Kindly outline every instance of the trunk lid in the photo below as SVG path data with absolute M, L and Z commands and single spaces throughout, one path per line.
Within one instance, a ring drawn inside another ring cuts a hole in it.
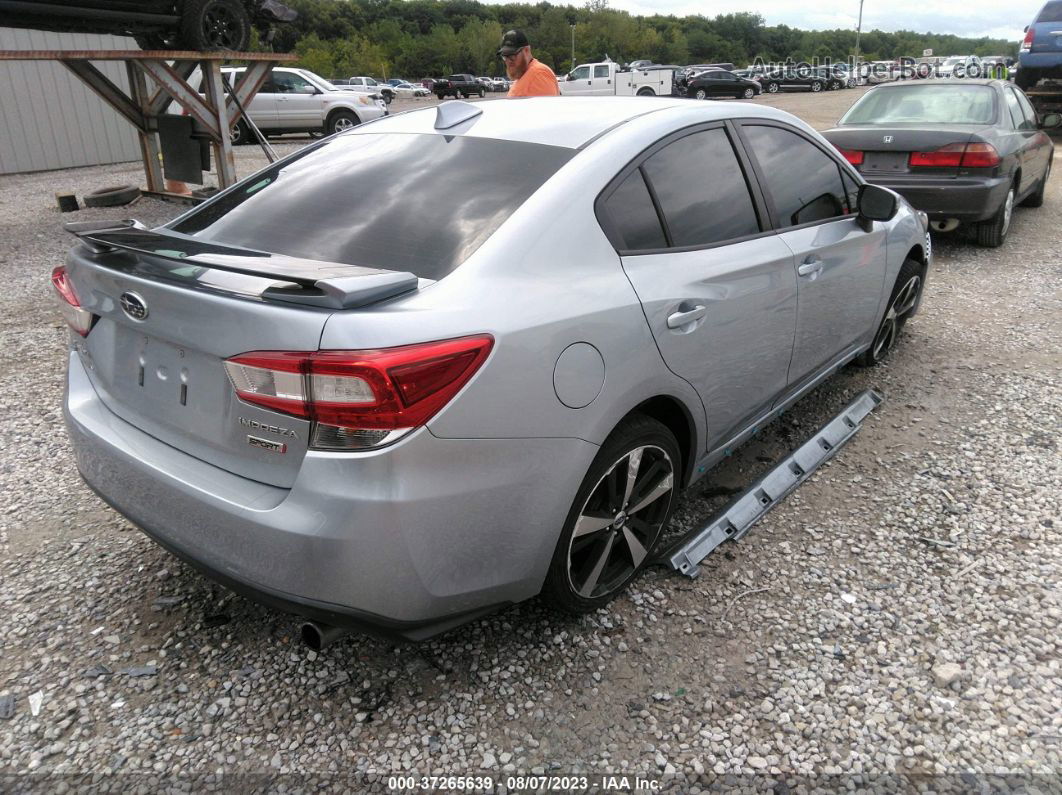
M 216 253 L 194 255 L 195 263 L 177 256 L 183 240 L 137 229 L 138 235 L 148 235 L 164 254 L 152 254 L 113 244 L 129 240 L 103 234 L 83 238 L 88 245 L 75 248 L 68 256 L 67 272 L 83 308 L 99 316 L 89 335 L 75 343 L 101 401 L 116 415 L 152 436 L 188 454 L 240 476 L 279 487 L 291 487 L 307 450 L 311 422 L 244 403 L 237 397 L 224 368 L 224 360 L 238 354 L 262 350 L 316 351 L 327 319 L 337 307 L 313 305 L 315 301 L 328 303 L 327 289 L 306 289 L 290 282 L 277 291 L 276 264 L 260 266 L 274 272 L 265 277 L 200 266 L 205 259 L 225 259 Z M 220 268 L 248 268 L 232 250 Z M 311 303 L 292 303 L 301 296 Z M 346 272 L 358 272 L 359 268 L 347 266 Z
M 939 168 L 910 168 L 909 160 L 911 152 L 924 152 L 939 149 L 950 144 L 966 144 L 972 140 L 985 125 L 937 125 L 921 127 L 914 125 L 848 125 L 827 131 L 824 135 L 838 149 L 864 152 L 863 162 L 855 168 L 863 174 L 877 177 L 893 175 L 922 174 L 937 176 L 958 176 L 959 167 Z

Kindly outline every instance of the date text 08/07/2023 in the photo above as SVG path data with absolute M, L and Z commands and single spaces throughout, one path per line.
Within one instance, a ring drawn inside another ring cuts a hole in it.
M 586 790 L 613 792 L 648 792 L 661 790 L 661 781 L 654 779 L 619 774 L 594 776 L 511 775 L 504 778 L 507 791 L 549 791 L 568 792 Z M 435 791 L 440 789 L 473 792 L 489 792 L 495 789 L 496 780 L 490 776 L 420 776 L 407 775 L 388 777 L 387 788 L 393 792 Z

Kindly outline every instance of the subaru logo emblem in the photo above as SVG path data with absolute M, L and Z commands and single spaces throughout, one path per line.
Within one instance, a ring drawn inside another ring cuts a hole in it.
M 145 320 L 148 315 L 148 308 L 143 298 L 134 292 L 124 292 L 120 297 L 120 303 L 123 310 L 127 316 L 134 320 L 139 321 Z
M 885 135 L 883 138 L 883 143 L 888 144 L 893 142 L 894 138 L 893 136 L 889 135 Z

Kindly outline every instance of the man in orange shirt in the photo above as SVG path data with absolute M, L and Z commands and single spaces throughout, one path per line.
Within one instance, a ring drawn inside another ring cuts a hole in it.
M 557 96 L 559 92 L 556 76 L 550 68 L 533 57 L 527 36 L 521 30 L 510 30 L 503 37 L 498 53 L 505 63 L 508 77 L 515 81 L 508 92 L 508 97 Z

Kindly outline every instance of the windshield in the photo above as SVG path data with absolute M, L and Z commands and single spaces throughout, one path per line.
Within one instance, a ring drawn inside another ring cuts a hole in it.
M 341 135 L 269 168 L 173 223 L 174 231 L 217 243 L 315 260 L 411 272 L 419 277 L 438 280 L 452 271 L 468 257 L 553 174 L 574 155 L 574 149 L 493 139 L 427 134 L 365 133 Z
M 877 125 L 907 123 L 918 124 L 992 124 L 996 116 L 994 90 L 986 85 L 923 85 L 917 86 L 889 87 L 873 90 L 864 95 L 841 119 L 840 124 L 864 124 Z

